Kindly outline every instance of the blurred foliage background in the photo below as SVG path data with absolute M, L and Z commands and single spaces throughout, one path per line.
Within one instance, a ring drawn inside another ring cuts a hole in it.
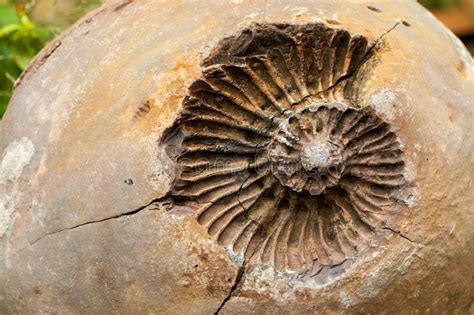
M 423 4 L 426 7 L 430 9 L 441 9 L 445 10 L 455 6 L 459 4 L 460 0 L 420 0 L 419 2 Z
M 48 42 L 63 31 L 86 13 L 99 6 L 104 0 L 40 0 L 24 1 L 0 0 L 0 118 L 3 116 L 10 98 L 15 81 L 33 58 Z
M 2 117 L 10 98 L 15 81 L 33 58 L 47 43 L 85 14 L 100 5 L 104 0 L 0 0 L 0 118 Z M 470 28 L 474 23 L 474 0 L 418 0 L 424 5 L 435 12 L 440 12 L 439 18 L 446 24 L 457 23 L 460 30 L 465 33 L 456 32 L 454 25 L 451 29 L 460 35 L 465 35 L 469 36 Z M 459 26 L 463 18 L 468 21 Z M 471 11 L 466 17 L 465 11 Z M 459 15 L 454 15 L 449 12 L 456 13 Z M 474 30 L 471 35 L 474 36 Z

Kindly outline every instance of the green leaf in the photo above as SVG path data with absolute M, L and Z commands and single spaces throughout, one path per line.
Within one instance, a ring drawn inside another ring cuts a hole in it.
M 0 29 L 0 37 L 5 37 L 15 32 L 20 30 L 22 27 L 21 25 L 17 24 L 8 24 L 10 25 L 6 25 L 1 28 Z
M 21 70 L 27 69 L 26 68 L 29 64 L 32 58 L 31 56 L 13 55 L 13 57 L 16 63 Z
M 45 43 L 51 40 L 54 36 L 53 31 L 43 27 L 36 27 L 34 31 L 39 40 L 43 43 Z
M 5 112 L 11 95 L 9 94 L 4 94 L 5 91 L 0 91 L 0 118 L 2 118 Z
M 47 42 L 62 31 L 62 27 L 66 27 L 71 24 L 78 18 L 88 11 L 99 5 L 104 0 L 77 0 L 77 6 L 72 14 L 63 16 L 63 20 L 67 23 L 60 28 L 57 23 L 50 22 L 47 26 L 39 26 L 28 17 L 23 9 L 16 11 L 15 3 L 24 3 L 24 0 L 0 0 L 0 20 L 0 119 L 5 110 L 9 101 L 14 82 L 20 75 L 30 62 L 33 57 L 42 49 Z
M 18 16 L 17 15 L 16 11 L 13 6 L 5 4 L 0 4 L 0 27 L 2 27 L 11 24 L 18 24 L 20 21 Z

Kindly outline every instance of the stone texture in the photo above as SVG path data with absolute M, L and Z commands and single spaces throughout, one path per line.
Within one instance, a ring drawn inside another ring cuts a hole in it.
M 0 313 L 135 313 L 144 312 L 173 314 L 246 313 L 467 313 L 473 302 L 474 200 L 471 180 L 473 176 L 473 142 L 474 62 L 461 43 L 417 3 L 392 1 L 248 1 L 111 1 L 76 24 L 41 53 L 18 82 L 9 108 L 0 126 Z M 313 278 L 263 265 L 248 266 L 230 248 L 219 245 L 198 222 L 189 207 L 180 207 L 166 197 L 173 183 L 173 162 L 160 144 L 164 132 L 178 117 L 189 86 L 201 76 L 201 62 L 221 40 L 248 26 L 254 22 L 300 24 L 320 22 L 364 36 L 376 47 L 369 60 L 352 77 L 358 90 L 356 102 L 362 108 L 371 108 L 395 130 L 403 145 L 406 173 L 409 184 L 402 198 L 407 207 L 393 215 L 365 249 L 357 253 L 350 265 L 324 271 L 322 277 Z

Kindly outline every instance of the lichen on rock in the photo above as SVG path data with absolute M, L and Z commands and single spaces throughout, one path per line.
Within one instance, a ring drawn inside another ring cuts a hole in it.
M 14 181 L 19 178 L 24 168 L 30 161 L 34 153 L 34 144 L 27 138 L 22 136 L 22 138 L 9 144 L 5 150 L 0 166 L 0 237 L 2 237 L 11 225 L 13 220 L 12 215 L 15 196 L 17 192 L 17 183 Z

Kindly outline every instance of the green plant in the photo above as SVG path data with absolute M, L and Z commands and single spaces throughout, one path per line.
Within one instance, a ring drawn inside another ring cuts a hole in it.
M 420 2 L 426 7 L 430 9 L 436 9 L 447 10 L 457 6 L 459 4 L 459 0 L 421 0 Z
M 15 80 L 19 77 L 21 73 L 27 66 L 33 57 L 44 47 L 45 43 L 53 37 L 53 33 L 46 28 L 37 26 L 34 22 L 32 22 L 21 7 L 10 4 L 0 4 L 0 118 L 3 116 L 10 98 Z

